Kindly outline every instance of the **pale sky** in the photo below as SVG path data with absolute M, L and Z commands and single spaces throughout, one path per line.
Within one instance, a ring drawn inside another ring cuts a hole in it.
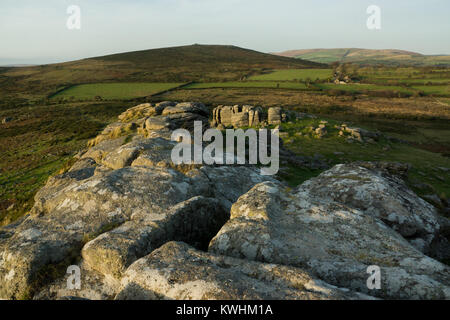
M 450 0 L 444 0 L 151 0 L 1 0 L 0 5 L 0 64 L 28 63 L 33 64 L 66 61 L 114 53 L 199 43 L 235 45 L 264 52 L 275 52 L 293 49 L 353 47 L 376 49 L 402 49 L 428 54 L 450 54 Z M 365 11 L 369 5 L 378 5 L 381 9 L 381 30 L 367 30 L 366 23 L 369 16 Z M 71 5 L 78 5 L 81 10 L 81 30 L 68 30 L 66 23 L 69 16 L 66 9 Z

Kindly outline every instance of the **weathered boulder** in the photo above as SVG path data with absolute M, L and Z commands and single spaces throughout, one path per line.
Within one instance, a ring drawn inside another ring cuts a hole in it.
M 228 126 L 232 124 L 231 118 L 233 111 L 233 107 L 227 106 L 217 106 L 213 111 L 213 117 L 216 122 L 216 124 L 221 124 L 224 126 Z
M 161 117 L 150 117 L 146 119 L 145 124 L 145 129 L 149 130 L 150 131 L 155 130 L 159 130 L 163 129 L 170 128 L 171 124 L 170 123 L 170 119 L 167 117 L 159 116 Z
M 194 127 L 194 122 L 196 121 L 200 121 L 202 122 L 204 127 L 208 126 L 208 118 L 204 116 L 202 115 L 204 114 L 190 113 L 186 112 L 184 113 L 175 113 L 164 116 L 170 124 L 169 128 L 173 130 L 176 129 L 180 128 L 184 128 L 189 130 L 192 131 Z
M 187 172 L 186 176 L 173 170 L 165 168 L 154 168 L 150 167 L 128 167 L 120 170 L 107 170 L 105 174 L 113 174 L 126 169 L 130 170 L 139 169 L 139 175 L 144 175 L 148 171 L 157 171 L 163 174 L 168 170 L 171 174 L 187 180 L 172 183 L 173 189 L 166 190 L 163 185 L 167 177 L 155 176 L 155 182 L 141 180 L 142 187 L 137 192 L 132 180 L 136 181 L 134 176 L 116 179 L 125 186 L 130 182 L 129 195 L 141 194 L 142 198 L 125 200 L 120 196 L 125 190 L 116 189 L 118 199 L 112 206 L 117 208 L 114 215 L 117 219 L 100 226 L 95 230 L 87 232 L 85 221 L 75 221 L 80 213 L 69 211 L 63 214 L 70 217 L 69 233 L 65 230 L 50 230 L 54 238 L 63 237 L 62 243 L 74 238 L 73 244 L 67 243 L 68 248 L 54 248 L 64 265 L 68 264 L 65 259 L 67 251 L 79 257 L 81 248 L 84 244 L 82 252 L 83 264 L 109 279 L 119 280 L 123 272 L 129 264 L 166 242 L 174 240 L 186 242 L 205 250 L 210 240 L 227 220 L 231 204 L 254 185 L 269 178 L 258 175 L 258 170 L 248 167 L 235 167 L 226 169 L 222 167 L 204 167 Z M 107 284 L 96 284 L 91 288 L 83 287 L 87 297 L 103 297 L 105 293 L 98 293 L 98 287 L 111 287 Z M 45 267 L 48 263 L 57 263 L 46 260 L 48 254 L 55 255 L 40 243 L 35 243 L 34 247 L 41 252 L 43 261 L 39 263 Z M 61 212 L 49 207 L 50 213 L 45 214 L 54 223 L 64 223 L 58 216 Z M 83 214 L 88 217 L 92 216 L 93 222 L 101 223 L 102 206 L 94 216 L 91 211 Z M 58 292 L 59 297 L 68 291 L 56 284 L 51 289 Z M 30 284 L 23 279 L 16 279 L 27 289 L 35 288 L 35 284 Z M 41 218 L 34 223 L 47 230 L 46 224 Z M 84 190 L 86 194 L 98 194 L 100 189 Z M 123 212 L 128 202 L 133 202 L 135 206 Z M 101 203 L 106 205 L 104 200 L 95 200 L 90 204 Z M 20 298 L 20 295 L 5 294 L 3 296 Z M 49 235 L 41 233 L 40 238 L 44 241 Z M 217 198 L 215 199 L 194 196 L 197 194 Z M 110 195 L 106 193 L 104 197 L 114 199 L 114 194 Z M 69 193 L 68 204 L 73 202 Z M 158 200 L 160 191 L 164 198 Z M 36 231 L 30 230 L 30 237 Z M 24 273 L 34 273 L 27 269 Z M 32 253 L 30 259 L 37 254 Z M 84 245 L 85 241 L 93 240 Z M 154 202 L 154 206 L 147 205 Z M 62 286 L 65 282 L 58 282 Z M 62 188 L 60 194 L 65 192 Z M 113 184 L 116 188 L 120 185 Z M 93 176 L 96 180 L 99 176 Z
M 131 165 L 133 161 L 137 158 L 139 154 L 145 147 L 134 144 L 129 144 L 122 146 L 112 152 L 109 153 L 106 157 L 100 161 L 105 166 L 111 169 L 118 169 L 126 167 Z
M 407 187 L 403 180 L 394 176 L 378 171 L 377 168 L 369 169 L 357 164 L 348 164 L 346 165 L 338 165 L 323 173 L 318 177 L 305 182 L 301 188 L 321 198 L 343 203 L 351 207 L 362 211 L 366 214 L 380 219 L 386 224 L 406 238 L 419 250 L 427 252 L 428 248 L 439 231 L 440 227 L 436 210 L 433 206 L 423 200 Z
M 273 107 L 268 109 L 268 123 L 271 125 L 277 125 L 282 123 L 282 109 L 279 107 Z
M 192 128 L 195 120 L 205 119 L 206 109 L 202 104 L 178 104 L 166 102 L 155 105 L 144 104 L 131 109 L 121 115 L 121 122 L 110 125 L 90 144 L 90 148 L 66 173 L 50 178 L 45 187 L 36 194 L 35 203 L 29 215 L 21 222 L 0 230 L 0 298 L 28 298 L 57 275 L 60 271 L 80 258 L 83 246 L 83 264 L 103 275 L 119 277 L 128 265 L 167 241 L 181 240 L 203 249 L 225 222 L 232 203 L 256 184 L 269 179 L 265 177 L 260 177 L 256 168 L 242 167 L 229 168 L 176 165 L 171 162 L 171 151 L 176 142 L 170 141 L 171 128 Z M 149 119 L 162 121 L 168 125 L 158 127 L 148 127 Z
M 133 121 L 142 127 L 142 130 L 149 136 L 156 131 L 167 130 L 173 130 L 179 128 L 193 129 L 193 121 L 201 121 L 206 125 L 208 121 L 209 110 L 202 104 L 192 102 L 184 103 L 162 102 L 153 106 L 149 104 L 144 104 L 128 110 L 120 116 L 121 121 L 129 125 L 129 121 Z M 141 116 L 143 118 L 137 118 Z
M 132 122 L 116 122 L 109 125 L 102 131 L 100 135 L 93 139 L 88 142 L 88 146 L 91 147 L 95 146 L 104 141 L 107 140 L 115 139 L 133 134 L 135 133 L 139 126 L 138 121 Z M 139 123 L 143 123 L 144 119 L 140 119 Z
M 171 169 L 134 167 L 128 167 L 116 170 L 109 170 L 79 181 L 72 181 L 58 186 L 41 189 L 36 196 L 36 203 L 30 216 L 14 229 L 14 234 L 0 242 L 0 297 L 20 298 L 27 295 L 40 285 L 38 281 L 46 271 L 45 268 L 51 264 L 68 263 L 67 259 L 79 255 L 81 248 L 85 242 L 122 224 L 134 216 L 163 213 L 176 204 L 198 195 L 207 195 L 210 191 L 207 186 L 191 185 L 193 181 L 182 174 Z
M 186 172 L 199 166 L 194 164 L 176 164 L 172 162 L 171 155 L 172 151 L 175 146 L 177 142 L 166 139 L 159 137 L 151 139 L 146 139 L 143 143 L 143 147 L 141 151 L 137 157 L 132 161 L 131 166 L 136 167 L 153 167 L 172 168 L 178 171 L 182 172 Z
M 245 112 L 240 112 L 236 113 L 233 113 L 231 119 L 232 124 L 235 128 L 246 127 L 244 126 L 249 126 L 249 113 Z
M 85 153 L 81 155 L 81 159 L 90 159 L 88 158 L 94 159 L 97 163 L 101 163 L 101 160 L 106 157 L 107 154 L 115 150 L 124 144 L 126 140 L 126 136 L 121 136 L 121 137 L 114 139 L 103 140 L 94 146 L 90 147 Z
M 254 299 L 296 299 L 300 300 L 343 299 L 358 299 L 367 298 L 367 296 L 338 289 L 312 277 L 309 273 L 297 268 L 275 265 L 258 263 L 221 256 L 214 255 L 196 250 L 181 242 L 170 242 L 134 263 L 128 268 L 122 281 L 122 287 L 116 298 L 121 300 L 172 299 L 212 300 L 217 299 L 231 300 Z
M 153 106 L 153 105 L 149 103 L 144 103 L 146 104 L 141 104 L 127 110 L 120 115 L 119 115 L 118 119 L 122 122 L 131 122 L 131 121 L 153 116 L 160 115 L 164 107 L 158 106 Z
M 367 214 L 359 210 L 317 195 L 313 188 L 309 189 L 307 183 L 294 190 L 287 188 L 279 183 L 265 182 L 254 187 L 234 204 L 231 211 L 231 218 L 211 242 L 209 252 L 249 260 L 280 264 L 302 268 L 331 284 L 383 298 L 406 299 L 450 299 L 450 268 L 424 255 L 412 246 L 399 234 L 374 215 Z M 381 290 L 369 290 L 367 283 L 367 268 L 373 265 L 379 266 L 381 270 Z
M 233 203 L 237 201 L 240 196 L 248 191 L 257 184 L 266 181 L 276 181 L 272 176 L 262 176 L 258 170 L 250 166 L 219 166 L 215 167 L 207 166 L 187 172 L 187 176 L 191 178 L 194 183 L 200 185 L 210 185 L 210 189 L 212 193 L 212 197 L 219 200 L 220 204 L 229 211 Z
M 362 128 L 348 127 L 347 124 L 343 124 L 340 126 L 335 126 L 336 128 L 340 130 L 339 135 L 342 136 L 346 136 L 350 139 L 353 139 L 358 141 L 361 142 L 378 141 L 382 134 L 378 132 L 374 132 L 363 129 Z
M 210 112 L 209 111 L 203 103 L 185 102 L 187 103 L 181 103 L 174 105 L 170 106 L 166 106 L 162 112 L 163 117 L 164 116 L 181 113 L 190 113 L 202 115 L 206 117 L 208 117 Z
M 323 137 L 328 134 L 327 133 L 326 126 L 323 124 L 322 123 L 319 127 L 314 130 L 315 133 L 317 138 L 319 138 L 319 139 Z
M 118 146 L 114 149 L 110 150 L 103 150 L 101 158 L 90 152 L 83 156 L 84 159 L 87 155 L 97 156 L 94 159 L 100 164 L 111 169 L 118 169 L 130 166 L 137 167 L 141 166 L 146 167 L 157 167 L 172 168 L 184 172 L 196 167 L 194 164 L 174 164 L 171 158 L 171 153 L 177 142 L 158 136 L 155 138 L 144 138 L 139 135 L 133 138 L 131 142 Z
M 215 127 L 221 125 L 226 127 L 231 126 L 236 128 L 259 125 L 262 120 L 262 108 L 247 105 L 241 106 L 236 105 L 234 106 L 219 106 L 213 109 L 213 123 Z
M 408 173 L 412 166 L 406 163 L 394 162 L 382 162 L 384 161 L 374 162 L 360 161 L 358 162 L 354 162 L 353 164 L 376 172 L 384 177 L 388 177 L 393 176 L 404 180 L 408 178 Z
M 109 275 L 119 279 L 124 271 L 131 263 L 155 250 L 163 244 L 170 241 L 184 241 L 199 249 L 207 248 L 209 240 L 213 237 L 228 219 L 229 215 L 214 198 L 195 197 L 177 204 L 166 212 L 154 214 L 150 213 L 137 219 L 127 222 L 118 228 L 103 234 L 85 245 L 82 252 L 83 259 L 92 268 L 105 275 Z
M 245 105 L 241 106 L 237 105 L 233 106 L 226 106 L 220 105 L 213 109 L 211 122 L 213 127 L 220 127 L 218 126 L 239 128 L 243 127 L 254 126 L 278 125 L 285 122 L 308 117 L 312 118 L 316 116 L 296 112 L 291 110 L 284 110 L 280 107 L 272 107 L 265 111 L 260 107 L 257 107 L 249 105 Z

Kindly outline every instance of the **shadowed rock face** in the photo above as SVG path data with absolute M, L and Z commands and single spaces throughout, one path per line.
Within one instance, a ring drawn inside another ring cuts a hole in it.
M 0 229 L 0 299 L 62 299 L 66 297 L 97 299 L 161 299 L 366 299 L 360 292 L 383 298 L 449 298 L 448 267 L 424 255 L 442 229 L 434 208 L 421 200 L 397 178 L 361 164 L 337 166 L 293 190 L 272 178 L 260 175 L 259 169 L 249 166 L 223 166 L 175 165 L 170 158 L 175 142 L 169 140 L 173 129 L 180 128 L 192 129 L 194 121 L 201 121 L 208 127 L 208 109 L 200 103 L 164 102 L 156 105 L 144 104 L 128 110 L 89 143 L 90 148 L 79 159 L 68 172 L 51 178 L 35 196 L 35 204 L 28 216 L 16 223 Z M 66 267 L 76 263 L 81 269 L 82 290 L 69 290 L 66 284 Z M 378 265 L 382 272 L 382 290 L 367 290 L 368 265 Z M 255 117 L 257 109 L 248 113 Z
M 200 249 L 207 249 L 209 241 L 229 218 L 227 213 L 216 199 L 206 198 L 200 196 L 181 202 L 167 210 L 167 213 L 159 215 L 145 215 L 138 221 L 134 219 L 111 231 L 105 233 L 86 244 L 82 251 L 83 258 L 92 268 L 106 275 L 110 275 L 120 279 L 121 275 L 131 263 L 155 250 L 163 244 L 172 240 L 184 241 Z

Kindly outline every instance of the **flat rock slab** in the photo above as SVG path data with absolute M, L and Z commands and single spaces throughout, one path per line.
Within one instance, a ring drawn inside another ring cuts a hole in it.
M 221 299 L 225 300 L 282 299 L 312 300 L 333 299 L 367 299 L 367 296 L 339 289 L 314 278 L 307 272 L 300 269 L 290 267 L 246 261 L 222 256 L 218 256 L 197 250 L 181 242 L 169 242 L 149 255 L 135 262 L 128 268 L 122 281 L 122 287 L 115 299 L 122 300 L 172 299 L 203 300 L 210 300 Z

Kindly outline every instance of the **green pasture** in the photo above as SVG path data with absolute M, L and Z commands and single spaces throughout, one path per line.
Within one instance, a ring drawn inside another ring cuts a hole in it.
M 300 81 L 311 80 L 322 80 L 331 79 L 333 75 L 333 69 L 288 69 L 286 70 L 277 70 L 271 73 L 260 75 L 250 77 L 249 80 L 260 81 L 294 81 L 296 80 Z
M 224 82 L 202 83 L 197 83 L 191 84 L 185 87 L 187 89 L 198 89 L 221 88 L 267 88 L 292 89 L 307 90 L 308 88 L 304 83 L 288 82 L 278 82 L 274 81 L 270 82 L 256 81 L 236 81 L 234 82 Z
M 419 90 L 423 92 L 427 95 L 433 95 L 446 96 L 450 96 L 450 85 L 430 85 L 426 86 L 415 86 L 412 88 Z
M 97 97 L 107 100 L 123 100 L 130 99 L 152 95 L 161 92 L 181 86 L 184 83 L 95 83 L 93 84 L 83 84 L 74 86 L 60 92 L 52 97 L 58 99 L 62 98 L 69 99 L 83 100 L 88 99 L 93 99 Z

